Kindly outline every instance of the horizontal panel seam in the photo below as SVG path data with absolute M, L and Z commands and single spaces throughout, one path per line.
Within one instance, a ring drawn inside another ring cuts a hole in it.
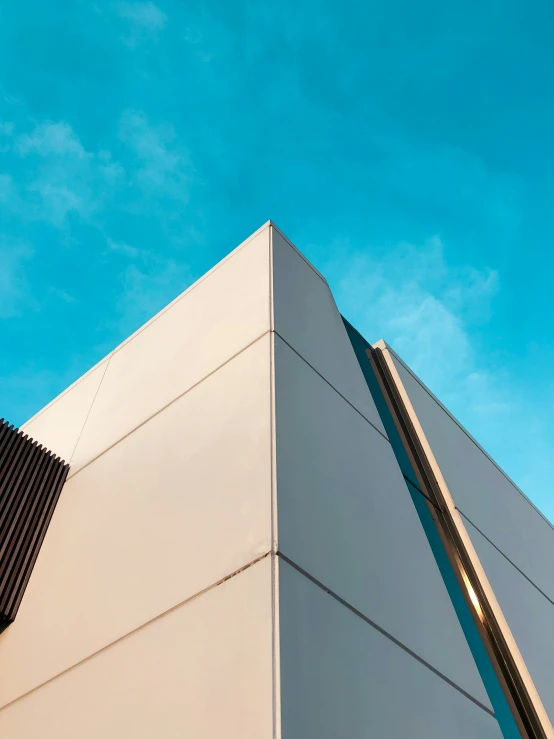
M 97 460 L 154 418 L 163 412 L 216 373 L 271 332 L 267 330 L 211 371 L 202 378 L 188 388 L 134 427 L 117 440 L 103 450 L 97 455 L 82 466 L 76 469 L 74 473 L 68 476 L 68 481 L 72 479 L 84 469 Z
M 535 582 L 512 561 L 484 532 L 477 526 L 473 522 L 462 510 L 458 508 L 459 512 L 464 518 L 480 534 L 507 560 L 509 564 L 513 566 L 530 584 L 554 606 L 554 602 Z
M 280 550 L 276 554 L 301 574 L 343 606 L 366 623 L 371 626 L 389 640 L 423 665 L 453 688 L 455 689 L 492 717 L 495 717 L 494 712 L 449 678 L 416 653 L 393 636 L 343 598 L 329 588 L 285 555 Z
M 36 686 L 0 707 L 0 713 L 4 710 L 50 683 L 54 681 L 85 663 L 91 660 L 98 655 L 108 650 L 115 645 L 125 640 L 157 621 L 213 590 L 261 561 L 271 554 L 270 550 L 238 569 L 227 575 L 221 579 L 174 605 L 143 623 L 70 666 Z
M 197 287 L 221 267 L 244 249 L 253 239 L 261 234 L 265 229 L 269 229 L 271 222 L 266 222 L 249 237 L 230 252 L 205 273 L 186 288 L 163 308 L 159 311 L 129 336 L 103 357 L 81 376 L 72 383 L 23 424 L 25 426 L 35 420 L 51 407 L 52 407 L 105 361 L 109 359 L 116 353 L 129 343 L 144 330 L 154 323 L 157 319 L 167 312 L 182 299 L 191 293 Z
M 269 229 L 269 223 L 265 223 L 249 237 L 235 248 L 195 281 L 179 295 L 166 306 L 128 337 L 112 351 L 116 353 L 135 338 L 165 313 L 184 298 L 190 294 L 202 283 L 235 257 L 258 236 L 262 234 L 264 230 Z
M 383 439 L 390 443 L 390 441 L 386 435 L 377 427 L 350 401 L 323 375 L 297 350 L 276 330 L 273 332 L 302 360 L 323 380 L 354 410 L 375 430 L 381 435 Z M 368 390 L 369 397 L 371 398 L 371 395 Z
M 390 440 L 370 421 L 346 398 L 292 346 L 276 331 L 270 329 L 256 338 L 218 366 L 193 385 L 174 398 L 161 408 L 142 421 L 124 435 L 82 466 L 77 469 L 71 475 L 71 470 L 67 480 L 71 480 L 83 470 L 116 446 L 121 442 L 147 423 L 183 397 L 225 366 L 268 334 L 274 333 L 304 362 L 323 380 L 367 423 L 386 441 L 390 444 Z
M 436 503 L 427 495 L 420 489 L 418 485 L 411 480 L 408 476 L 403 473 L 403 477 L 406 483 L 407 483 L 414 488 L 416 492 L 420 494 L 426 501 L 432 505 L 435 510 L 439 511 L 440 509 Z

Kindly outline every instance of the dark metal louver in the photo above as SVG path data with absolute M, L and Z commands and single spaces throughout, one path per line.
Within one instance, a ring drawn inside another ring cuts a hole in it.
M 16 615 L 70 466 L 9 423 L 0 418 L 0 629 L 13 621 Z

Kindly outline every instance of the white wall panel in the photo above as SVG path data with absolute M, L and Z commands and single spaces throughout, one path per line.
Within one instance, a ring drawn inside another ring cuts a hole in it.
M 271 549 L 270 338 L 268 334 L 70 479 L 64 489 L 16 620 L 0 637 L 0 706 L 24 693 L 169 608 L 233 572 Z
M 86 374 L 26 423 L 22 427 L 27 434 L 64 460 L 69 463 L 91 407 L 107 367 L 107 358 Z
M 282 739 L 339 739 L 367 739 L 372 736 L 381 739 L 502 739 L 496 719 L 462 694 L 287 564 L 281 561 L 279 565 L 281 692 Z
M 79 468 L 214 370 L 270 328 L 269 282 L 269 227 L 266 227 L 185 293 L 113 354 L 74 455 L 72 469 Z
M 13 704 L 0 711 L 0 734 L 3 739 L 90 739 L 106 738 L 161 739 L 273 739 L 272 690 L 272 618 L 270 556 L 233 578 L 150 624 Z
M 490 706 L 488 698 L 408 490 L 389 443 L 304 362 L 276 336 L 275 342 L 277 491 L 279 550 L 483 703 Z

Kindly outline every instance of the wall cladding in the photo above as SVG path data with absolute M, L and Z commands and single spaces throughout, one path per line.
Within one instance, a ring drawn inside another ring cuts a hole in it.
M 69 465 L 5 420 L 0 418 L 0 629 L 11 623 L 15 618 L 51 519 L 69 470 Z

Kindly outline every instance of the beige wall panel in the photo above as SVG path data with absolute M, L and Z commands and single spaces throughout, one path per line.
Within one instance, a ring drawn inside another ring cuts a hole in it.
M 150 624 L 15 703 L 0 711 L 0 734 L 3 739 L 128 739 L 272 739 L 272 639 L 271 558 L 267 557 L 233 578 Z
M 107 366 L 108 359 L 106 358 L 26 423 L 22 428 L 27 434 L 69 463 Z
M 268 334 L 70 479 L 65 487 L 15 622 L 0 637 L 0 706 L 6 703 L 239 568 L 271 549 L 270 334 Z
M 269 281 L 269 227 L 266 227 L 216 268 L 135 335 L 111 356 L 107 371 L 76 449 L 72 466 L 74 470 L 85 464 L 229 359 L 270 328 Z

